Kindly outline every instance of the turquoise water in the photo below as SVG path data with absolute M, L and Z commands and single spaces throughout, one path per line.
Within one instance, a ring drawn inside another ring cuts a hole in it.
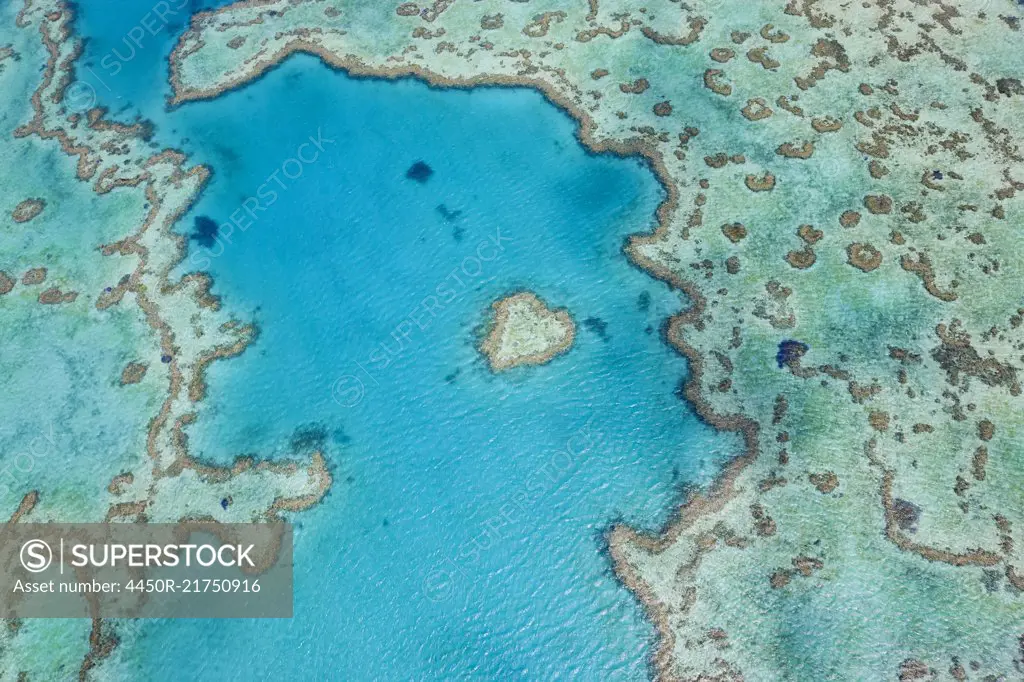
M 323 505 L 297 516 L 295 618 L 289 621 L 183 621 L 146 623 L 139 647 L 127 654 L 146 679 L 173 679 L 186 668 L 195 679 L 249 679 L 254 675 L 357 679 L 540 678 L 643 679 L 653 630 L 611 573 L 602 534 L 617 519 L 652 528 L 662 523 L 684 484 L 706 482 L 738 445 L 699 422 L 675 394 L 687 367 L 658 334 L 662 322 L 683 305 L 678 296 L 628 264 L 620 249 L 627 234 L 649 230 L 662 192 L 649 170 L 635 160 L 589 155 L 575 142 L 573 122 L 532 91 L 501 89 L 444 92 L 413 81 L 353 80 L 306 57 L 294 58 L 252 86 L 211 101 L 164 112 L 163 60 L 174 36 L 170 28 L 96 94 L 125 117 L 139 112 L 156 123 L 158 143 L 181 147 L 214 169 L 213 180 L 179 229 L 196 236 L 181 270 L 207 269 L 228 309 L 260 324 L 260 339 L 239 358 L 211 367 L 208 396 L 189 435 L 193 455 L 221 463 L 243 453 L 285 457 L 323 447 L 336 481 Z M 491 301 L 524 287 L 571 311 L 579 327 L 575 348 L 546 366 L 491 375 L 474 347 Z M 135 21 L 129 11 L 109 22 L 105 2 L 83 2 L 79 29 L 91 39 L 84 60 L 97 65 Z M 406 170 L 420 160 L 434 171 L 425 183 L 406 178 Z M 217 235 L 196 227 L 221 225 Z

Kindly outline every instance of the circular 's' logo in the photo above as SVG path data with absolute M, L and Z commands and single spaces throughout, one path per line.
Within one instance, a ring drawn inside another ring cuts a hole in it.
M 428 600 L 437 603 L 448 600 L 453 595 L 455 584 L 455 579 L 453 574 L 449 571 L 440 568 L 436 568 L 424 578 L 422 585 L 423 593 Z
M 34 573 L 38 573 L 47 569 L 52 562 L 52 550 L 46 542 L 38 539 L 33 539 L 24 543 L 20 552 L 20 560 L 23 567 L 30 572 Z
M 350 408 L 359 404 L 362 400 L 365 394 L 365 387 L 362 381 L 357 377 L 353 375 L 344 375 L 336 380 L 332 386 L 332 395 L 335 402 L 345 408 Z

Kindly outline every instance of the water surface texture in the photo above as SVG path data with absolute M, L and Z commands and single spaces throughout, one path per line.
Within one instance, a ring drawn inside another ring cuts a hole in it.
M 240 358 L 214 364 L 198 421 L 189 431 L 191 454 L 221 464 L 243 454 L 286 456 L 322 448 L 334 471 L 335 484 L 322 506 L 302 516 L 296 539 L 295 619 L 288 621 L 184 621 L 147 624 L 139 646 L 127 654 L 149 679 L 170 679 L 187 662 L 200 679 L 244 679 L 254 670 L 262 676 L 447 679 L 455 677 L 641 679 L 653 631 L 631 596 L 615 581 L 603 546 L 605 530 L 615 519 L 654 529 L 664 522 L 683 485 L 707 481 L 738 445 L 699 422 L 677 395 L 686 362 L 664 343 L 659 327 L 684 305 L 677 294 L 629 265 L 620 248 L 627 234 L 651 229 L 663 192 L 648 169 L 635 160 L 588 154 L 577 144 L 573 122 L 533 91 L 492 88 L 445 92 L 411 81 L 354 80 L 307 57 L 294 58 L 250 87 L 166 113 L 150 79 L 169 41 L 140 55 L 113 81 L 122 109 L 154 119 L 159 143 L 179 146 L 213 169 L 213 180 L 178 229 L 190 238 L 190 253 L 180 271 L 208 270 L 227 309 L 259 325 L 260 337 Z M 552 306 L 567 307 L 579 325 L 575 347 L 548 365 L 492 375 L 475 347 L 492 301 L 520 288 L 534 291 Z M 126 28 L 104 26 L 87 1 L 79 28 L 92 40 L 84 60 L 96 64 Z

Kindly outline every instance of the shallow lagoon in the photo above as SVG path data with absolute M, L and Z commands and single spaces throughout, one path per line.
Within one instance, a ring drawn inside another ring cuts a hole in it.
M 243 679 L 252 675 L 342 675 L 349 679 L 487 677 L 634 679 L 643 678 L 652 632 L 632 597 L 614 581 L 602 534 L 618 518 L 654 529 L 664 521 L 683 484 L 706 482 L 738 444 L 698 422 L 676 394 L 686 363 L 660 339 L 659 326 L 683 304 L 677 295 L 628 264 L 620 249 L 626 234 L 651 229 L 662 190 L 638 161 L 588 154 L 575 142 L 573 122 L 531 90 L 440 91 L 414 81 L 384 82 L 351 79 L 307 57 L 295 58 L 248 88 L 166 113 L 149 73 L 160 65 L 142 52 L 117 83 L 124 112 L 140 111 L 156 122 L 158 142 L 180 147 L 215 170 L 213 180 L 180 229 L 197 237 L 182 270 L 206 268 L 230 311 L 261 326 L 261 336 L 242 357 L 211 367 L 208 396 L 189 435 L 194 455 L 222 462 L 241 454 L 284 457 L 322 447 L 336 474 L 334 487 L 322 506 L 297 517 L 295 618 L 290 621 L 183 621 L 146 624 L 141 646 L 127 654 L 149 678 L 161 679 L 198 665 L 197 679 Z M 580 326 L 575 348 L 546 366 L 492 376 L 474 347 L 491 300 L 524 287 L 535 291 L 553 306 L 567 306 Z M 97 28 L 85 3 L 82 28 L 93 40 L 86 61 L 119 40 L 118 27 Z M 406 177 L 417 161 L 433 170 L 426 179 Z M 424 318 L 424 300 L 432 295 L 444 302 Z M 233 214 L 243 216 L 232 235 L 223 226 Z

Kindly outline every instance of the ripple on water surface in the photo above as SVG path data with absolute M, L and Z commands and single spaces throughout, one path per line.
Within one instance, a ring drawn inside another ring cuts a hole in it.
M 181 622 L 153 625 L 134 658 L 157 679 L 212 646 L 196 676 L 206 679 L 237 678 L 257 664 L 261 675 L 345 673 L 350 679 L 478 675 L 642 679 L 652 630 L 628 593 L 616 584 L 602 546 L 604 529 L 617 518 L 653 528 L 664 521 L 683 484 L 706 480 L 738 444 L 707 429 L 675 396 L 686 363 L 660 340 L 659 325 L 682 305 L 677 295 L 628 264 L 620 249 L 626 234 L 650 229 L 663 190 L 637 160 L 587 154 L 575 140 L 573 123 L 536 93 L 525 90 L 440 91 L 413 81 L 356 81 L 300 56 L 246 89 L 167 113 L 156 135 L 188 137 L 196 159 L 214 167 L 214 180 L 179 230 L 192 236 L 186 268 L 209 269 L 228 308 L 258 321 L 262 335 L 242 357 L 211 367 L 209 394 L 189 435 L 194 454 L 221 462 L 243 453 L 282 457 L 323 447 L 335 470 L 335 486 L 322 506 L 297 517 L 295 618 L 288 622 Z M 566 307 L 581 325 L 573 349 L 544 366 L 491 375 L 474 347 L 492 301 L 518 289 L 531 289 L 554 307 Z

